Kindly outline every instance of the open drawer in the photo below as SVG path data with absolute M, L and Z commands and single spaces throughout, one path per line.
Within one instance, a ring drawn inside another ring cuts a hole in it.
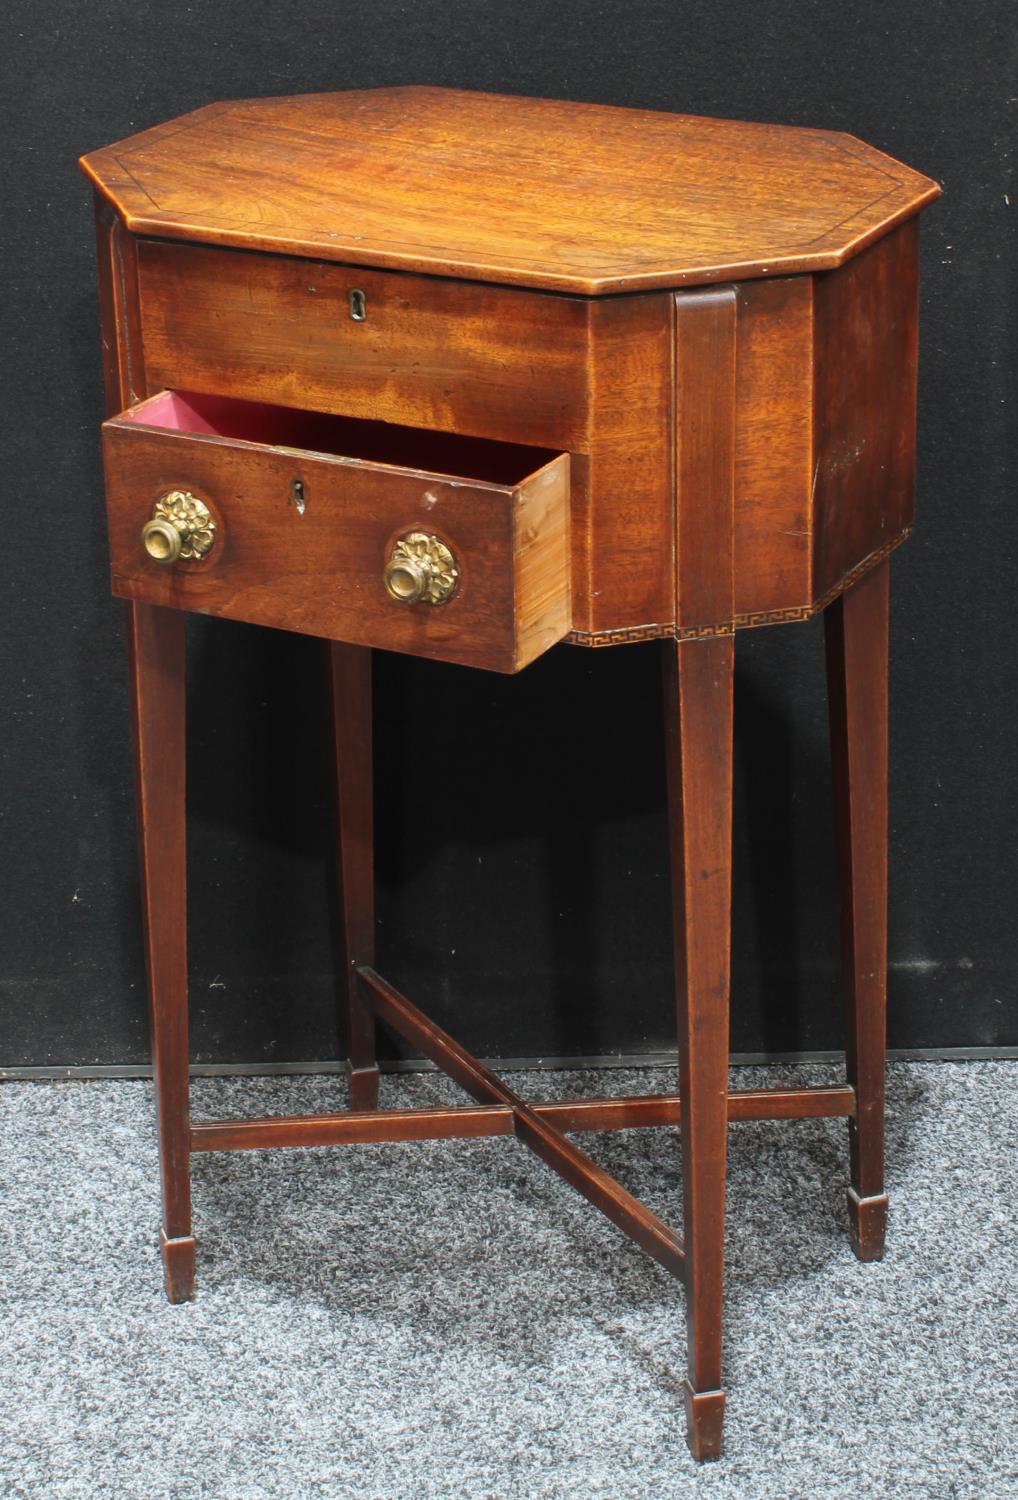
M 213 396 L 164 390 L 103 423 L 113 591 L 128 598 L 507 672 L 519 670 L 569 631 L 569 456 L 542 450 Z

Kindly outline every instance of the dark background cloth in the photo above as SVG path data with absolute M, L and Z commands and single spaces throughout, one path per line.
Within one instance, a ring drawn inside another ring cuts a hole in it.
M 692 7 L 687 0 L 322 3 L 6 0 L 2 54 L 4 383 L 2 853 L 4 935 L 0 973 L 0 1065 L 134 1064 L 148 1057 L 136 876 L 130 728 L 121 604 L 109 597 L 99 435 L 103 415 L 90 190 L 76 156 L 217 99 L 422 82 L 848 130 L 942 181 L 946 197 L 924 215 L 918 532 L 893 560 L 891 1043 L 902 1048 L 1018 1045 L 1015 826 L 1016 278 L 1018 61 L 1013 0 L 962 6 L 931 0 L 835 5 L 799 0 Z M 516 1057 L 645 1054 L 674 1044 L 658 651 L 652 644 L 594 652 L 560 646 L 515 680 L 379 654 L 376 660 L 380 967 L 482 1055 Z M 335 1017 L 331 808 L 322 648 L 318 642 L 223 622 L 191 622 L 191 944 L 194 1058 L 240 1062 L 328 1059 L 343 1051 Z M 733 1048 L 746 1052 L 836 1048 L 842 1040 L 821 621 L 739 634 Z

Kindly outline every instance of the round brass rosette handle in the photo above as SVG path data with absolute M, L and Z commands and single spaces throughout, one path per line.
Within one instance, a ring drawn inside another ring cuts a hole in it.
M 178 560 L 200 560 L 208 554 L 214 545 L 216 524 L 205 504 L 190 492 L 175 490 L 166 493 L 156 502 L 152 517 L 142 528 L 142 543 L 149 557 L 160 563 L 171 564 Z
M 402 603 L 440 605 L 446 603 L 455 591 L 459 578 L 455 557 L 449 548 L 436 536 L 420 532 L 409 532 L 398 538 L 383 571 L 385 587 L 392 598 Z

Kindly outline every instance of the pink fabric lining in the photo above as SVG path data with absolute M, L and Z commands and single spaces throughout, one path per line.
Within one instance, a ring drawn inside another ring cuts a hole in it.
M 167 390 L 124 413 L 120 419 L 134 424 L 363 460 L 469 479 L 514 486 L 554 457 L 551 451 L 445 433 L 350 418 L 228 397 Z
M 212 426 L 202 420 L 177 392 L 165 391 L 123 413 L 121 419 L 138 425 L 170 428 L 176 430 L 201 431 L 208 433 L 216 430 Z

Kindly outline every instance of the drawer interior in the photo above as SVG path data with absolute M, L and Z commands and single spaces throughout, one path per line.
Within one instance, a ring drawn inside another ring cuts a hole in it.
M 515 486 L 558 455 L 550 450 L 368 420 L 356 419 L 222 396 L 167 389 L 121 414 L 119 420 L 146 427 L 221 437 L 225 439 L 392 466 L 456 478 Z

